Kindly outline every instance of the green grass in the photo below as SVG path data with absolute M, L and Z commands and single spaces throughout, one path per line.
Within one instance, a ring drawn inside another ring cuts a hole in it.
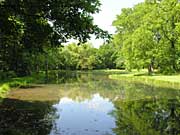
M 8 84 L 2 84 L 4 85 L 0 86 L 0 98 L 4 98 L 9 90 L 10 88 Z
M 13 78 L 15 79 L 6 80 L 5 82 L 1 82 L 0 87 L 0 98 L 4 98 L 7 94 L 10 89 L 16 87 L 26 87 L 30 84 L 28 84 L 29 79 L 25 78 Z
M 152 85 L 156 86 L 161 87 L 171 88 L 180 89 L 180 74 L 167 75 L 163 75 L 158 73 L 154 73 L 153 75 L 148 75 L 148 72 L 144 70 L 139 71 L 133 70 L 134 71 L 123 74 L 115 74 L 109 75 L 109 78 L 113 79 L 124 80 L 131 82 L 143 83 L 145 84 Z
M 109 75 L 109 78 L 114 79 L 121 80 L 125 80 L 131 82 L 148 84 L 149 85 L 154 85 L 159 87 L 163 87 L 170 88 L 180 89 L 180 74 L 168 75 L 164 75 L 156 73 L 150 76 L 148 75 L 147 70 L 140 70 L 142 71 L 133 70 L 130 72 L 123 70 L 116 70 L 118 69 L 110 70 L 107 69 L 103 70 L 95 70 L 89 71 L 88 72 L 100 74 L 105 74 Z M 17 87 L 15 88 L 22 87 L 28 87 L 33 83 L 39 83 L 43 82 L 45 74 L 42 72 L 38 74 L 33 74 L 32 76 L 16 78 L 9 79 L 4 81 L 0 81 L 0 99 L 5 97 L 9 90 L 12 88 Z M 82 72 L 80 73 L 87 72 L 88 71 L 76 71 L 77 72 Z M 66 72 L 65 70 L 64 72 Z M 73 70 L 72 72 L 74 72 Z
M 8 93 L 10 90 L 10 89 L 14 88 L 18 88 L 22 87 L 20 88 L 30 87 L 30 84 L 33 83 L 39 83 L 43 80 L 40 80 L 43 78 L 44 74 L 42 73 L 38 74 L 39 75 L 35 74 L 30 75 L 32 76 L 22 77 L 18 77 L 5 80 L 2 81 L 1 79 L 0 84 L 0 99 L 1 99 L 5 98 Z

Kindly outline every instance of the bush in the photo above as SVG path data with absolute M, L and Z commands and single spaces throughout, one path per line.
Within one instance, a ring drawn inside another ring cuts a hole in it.
M 5 80 L 16 77 L 17 76 L 14 71 L 7 71 L 9 72 L 0 71 L 0 80 Z
M 4 97 L 7 92 L 10 88 L 8 84 L 2 84 L 4 85 L 0 86 L 0 98 Z

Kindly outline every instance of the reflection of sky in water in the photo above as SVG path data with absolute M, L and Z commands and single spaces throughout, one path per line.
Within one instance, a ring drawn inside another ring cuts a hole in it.
M 109 114 L 114 108 L 113 104 L 107 99 L 103 99 L 99 94 L 94 94 L 96 95 L 93 95 L 92 99 L 83 101 L 81 102 L 73 101 L 73 100 L 66 97 L 62 98 L 58 104 L 54 105 L 54 106 L 57 110 L 56 114 L 60 117 L 55 120 L 55 121 L 53 125 L 53 129 L 51 130 L 50 135 L 114 135 L 111 128 L 115 128 L 115 119 L 111 116 Z

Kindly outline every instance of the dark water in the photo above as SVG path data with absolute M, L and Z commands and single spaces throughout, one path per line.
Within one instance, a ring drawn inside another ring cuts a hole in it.
M 48 84 L 43 84 L 35 85 L 31 88 L 17 89 L 10 92 L 8 96 L 0 106 L 0 135 L 180 135 L 180 90 L 161 88 L 139 84 L 130 83 L 108 79 L 108 75 L 87 73 L 76 73 L 72 72 L 70 73 L 65 73 L 53 74 L 49 76 Z

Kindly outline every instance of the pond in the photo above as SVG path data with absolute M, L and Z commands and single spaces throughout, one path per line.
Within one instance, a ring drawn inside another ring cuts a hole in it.
M 54 73 L 49 76 L 48 84 L 36 84 L 29 88 L 21 88 L 12 90 L 0 106 L 0 135 L 176 135 L 180 134 L 180 91 L 175 89 L 161 88 L 141 84 L 129 83 L 124 81 L 112 80 L 108 78 L 108 74 L 89 73 L 63 72 L 65 73 L 58 72 L 60 73 Z

